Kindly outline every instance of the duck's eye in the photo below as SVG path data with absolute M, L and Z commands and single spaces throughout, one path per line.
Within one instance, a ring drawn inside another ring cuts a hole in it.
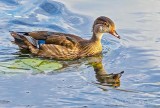
M 104 23 L 104 26 L 105 24 L 108 28 L 109 26 L 109 24 L 108 23 Z

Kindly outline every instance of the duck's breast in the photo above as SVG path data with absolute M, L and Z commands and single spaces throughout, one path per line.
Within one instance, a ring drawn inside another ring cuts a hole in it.
M 101 43 L 97 42 L 89 42 L 87 43 L 83 43 L 81 47 L 80 54 L 80 56 L 92 56 L 98 54 L 102 52 L 102 47 Z

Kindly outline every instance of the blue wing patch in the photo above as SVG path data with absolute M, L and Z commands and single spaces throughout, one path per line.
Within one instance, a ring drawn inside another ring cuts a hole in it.
M 38 43 L 39 49 L 41 45 L 46 43 L 46 41 L 44 40 L 38 40 Z
M 38 44 L 41 45 L 41 44 L 45 44 L 46 41 L 44 40 L 38 40 Z

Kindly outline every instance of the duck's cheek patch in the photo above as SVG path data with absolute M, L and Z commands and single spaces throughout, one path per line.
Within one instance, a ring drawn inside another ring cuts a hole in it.
M 100 32 L 103 32 L 104 30 L 102 26 L 100 26 L 99 29 Z

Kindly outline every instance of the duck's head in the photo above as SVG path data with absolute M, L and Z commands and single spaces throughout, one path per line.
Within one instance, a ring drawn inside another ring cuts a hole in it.
M 103 33 L 109 33 L 114 36 L 120 39 L 120 37 L 117 33 L 115 29 L 115 25 L 113 21 L 109 18 L 104 16 L 101 16 L 97 18 L 94 22 L 93 27 L 93 32 L 95 36 L 96 34 L 96 37 L 101 38 Z

